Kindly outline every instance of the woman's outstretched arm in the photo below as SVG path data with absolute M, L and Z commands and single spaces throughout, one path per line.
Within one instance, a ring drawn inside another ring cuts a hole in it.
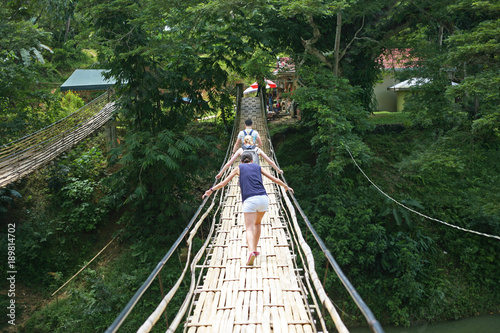
M 206 197 L 206 196 L 210 196 L 215 190 L 222 188 L 236 175 L 239 174 L 239 168 L 235 168 L 225 179 L 208 190 L 206 191 L 202 197 L 202 199 Z
M 239 145 L 240 147 L 241 145 L 242 139 L 239 137 L 238 137 L 235 143 L 232 151 L 233 151 L 234 154 L 237 150 Z
M 272 175 L 267 171 L 261 168 L 261 173 L 268 178 L 274 182 L 284 187 L 287 191 L 290 190 L 293 194 L 294 192 L 294 190 L 290 187 L 286 185 L 283 181 L 277 178 Z
M 243 150 L 240 147 L 233 155 L 231 159 L 227 162 L 221 170 L 215 177 L 215 178 L 219 179 L 222 175 L 224 171 L 232 165 L 241 154 Z
M 269 164 L 270 165 L 275 169 L 278 173 L 283 174 L 283 170 L 279 169 L 273 160 L 272 160 L 266 155 L 262 149 L 258 149 L 258 154 L 262 156 Z

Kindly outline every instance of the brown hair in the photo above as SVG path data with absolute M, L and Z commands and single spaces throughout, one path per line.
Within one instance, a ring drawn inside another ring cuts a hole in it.
M 241 162 L 244 163 L 249 163 L 253 162 L 253 156 L 251 152 L 247 151 L 246 151 L 241 154 Z

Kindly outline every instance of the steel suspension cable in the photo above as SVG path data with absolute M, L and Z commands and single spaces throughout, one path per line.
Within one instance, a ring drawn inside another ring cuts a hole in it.
M 293 193 L 289 193 L 293 201 L 295 206 L 299 212 L 325 256 L 350 295 L 364 316 L 373 332 L 379 333 L 383 333 L 384 331 L 372 312 L 363 300 L 349 280 L 345 275 L 331 253 L 326 246 L 320 236 L 319 236 L 309 220 L 301 208 Z M 287 183 L 284 176 L 282 175 L 284 183 Z

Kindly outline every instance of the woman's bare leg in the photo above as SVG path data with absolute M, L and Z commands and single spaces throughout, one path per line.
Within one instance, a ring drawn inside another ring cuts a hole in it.
M 261 221 L 266 212 L 254 212 L 252 213 L 244 213 L 245 224 L 246 228 L 246 234 L 248 249 L 248 253 L 256 252 L 258 243 L 260 238 L 261 230 Z

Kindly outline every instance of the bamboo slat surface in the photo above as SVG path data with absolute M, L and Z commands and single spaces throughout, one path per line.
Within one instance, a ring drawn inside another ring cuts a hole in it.
M 279 196 L 278 186 L 263 176 L 264 185 L 270 200 L 269 209 L 262 221 L 261 237 L 257 249 L 260 253 L 252 266 L 245 266 L 249 255 L 246 240 L 244 217 L 241 211 L 241 197 L 237 176 L 227 186 L 216 231 L 212 241 L 205 268 L 206 272 L 203 280 L 195 291 L 193 306 L 185 324 L 185 332 L 316 332 L 313 316 L 307 303 L 307 295 L 298 282 L 300 277 L 293 261 L 293 254 L 289 245 L 289 238 L 278 206 Z M 264 139 L 267 135 L 266 130 L 258 99 L 246 97 L 242 103 L 240 130 L 244 128 L 244 121 L 250 117 L 253 121 L 253 129 L 257 130 Z M 268 153 L 267 141 L 263 139 L 264 151 Z M 261 158 L 261 166 L 268 167 L 266 162 Z M 240 163 L 235 163 L 234 168 Z
M 88 107 L 84 108 L 47 128 L 4 147 L 0 150 L 0 188 L 21 178 L 37 169 L 56 158 L 87 137 L 103 126 L 111 117 L 116 108 L 115 102 L 107 103 L 107 96 L 103 95 L 101 98 Z

